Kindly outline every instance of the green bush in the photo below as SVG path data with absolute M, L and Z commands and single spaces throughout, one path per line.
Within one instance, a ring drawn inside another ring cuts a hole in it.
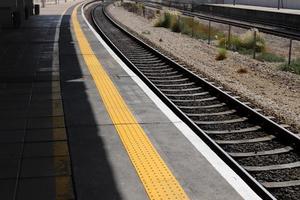
M 138 14 L 143 14 L 145 9 L 145 7 L 143 3 L 137 3 L 123 2 L 122 5 L 124 8 L 130 12 L 132 12 Z
M 224 48 L 219 48 L 218 51 L 218 53 L 216 57 L 216 60 L 221 61 L 219 60 L 223 60 L 227 58 L 227 50 Z
M 181 16 L 180 21 L 180 25 L 181 33 L 187 35 L 192 36 L 194 35 L 193 30 L 193 19 L 189 17 Z
M 154 26 L 157 27 L 159 27 L 170 28 L 172 19 L 172 14 L 167 12 L 166 12 L 162 15 L 160 15 L 160 16 L 157 20 Z
M 181 30 L 180 21 L 178 20 L 180 20 L 178 16 L 178 19 L 171 24 L 171 29 L 173 32 L 177 32 L 177 33 L 181 32 Z
M 169 28 L 174 32 L 181 32 L 180 19 L 180 17 L 178 13 L 172 12 L 166 12 L 158 18 L 154 25 L 156 27 L 160 27 Z
M 192 36 L 196 38 L 203 39 L 208 39 L 209 35 L 209 27 L 197 21 L 190 17 L 183 16 L 177 13 L 173 12 L 165 12 L 164 14 L 160 15 L 154 25 L 156 27 L 162 27 L 169 28 L 174 32 L 180 32 L 187 35 Z M 213 39 L 213 36 L 218 35 L 219 37 L 223 37 L 224 33 L 223 33 L 212 27 L 211 28 L 211 39 Z
M 221 37 L 219 40 L 219 47 L 223 48 L 227 48 L 231 50 L 238 51 L 246 48 L 242 47 L 240 38 L 238 36 L 232 35 L 230 38 L 230 40 L 228 40 L 228 37 Z
M 277 55 L 273 53 L 266 52 L 262 52 L 264 53 L 259 54 L 256 59 L 260 61 L 273 62 L 284 62 L 285 60 L 285 58 Z
M 255 31 L 257 32 L 256 37 L 256 42 L 254 41 L 254 37 L 253 30 L 250 30 L 245 33 L 240 35 L 241 36 L 233 35 L 230 37 L 230 41 L 228 41 L 228 37 L 223 37 L 219 39 L 219 46 L 223 48 L 228 48 L 228 49 L 240 52 L 240 51 L 245 53 L 248 54 L 248 50 L 253 50 L 255 44 L 255 48 L 256 52 L 265 52 L 266 47 L 265 40 L 261 34 L 256 30 Z
M 190 36 L 192 36 L 199 39 L 208 39 L 209 35 L 209 26 L 203 24 L 198 21 L 197 21 L 190 17 L 183 17 L 182 15 L 180 24 L 181 28 L 181 32 Z M 218 29 L 211 27 L 210 34 L 211 34 L 211 38 L 212 40 L 214 36 L 223 37 L 224 33 L 220 32 Z
M 291 73 L 299 74 L 300 76 L 300 58 L 296 58 L 298 59 L 293 60 L 289 66 L 288 63 L 286 63 L 280 66 L 281 70 L 286 71 L 293 72 Z
M 263 37 L 258 30 L 250 30 L 240 36 L 240 40 L 241 46 L 242 47 L 246 49 L 253 49 L 254 45 L 257 52 L 264 52 L 265 50 L 265 41 Z M 254 32 L 252 31 L 256 31 L 256 44 L 254 38 Z

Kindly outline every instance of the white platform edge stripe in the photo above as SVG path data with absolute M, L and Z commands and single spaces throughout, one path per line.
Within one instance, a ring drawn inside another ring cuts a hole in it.
M 206 145 L 199 137 L 168 108 L 151 90 L 133 71 L 126 66 L 126 65 L 113 51 L 98 34 L 88 22 L 84 14 L 82 5 L 81 9 L 81 13 L 84 20 L 89 27 L 92 31 L 95 36 L 99 41 L 116 61 L 126 72 L 138 85 L 156 105 L 169 119 L 180 131 L 193 145 L 208 161 L 219 173 L 238 193 L 243 198 L 247 200 L 252 200 L 261 199 L 234 171 Z

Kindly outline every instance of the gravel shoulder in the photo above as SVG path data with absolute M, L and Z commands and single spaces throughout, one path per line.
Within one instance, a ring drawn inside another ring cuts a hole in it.
M 234 52 L 228 52 L 228 59 L 221 61 L 216 61 L 215 57 L 218 51 L 216 47 L 209 45 L 204 41 L 198 40 L 179 33 L 174 33 L 167 29 L 163 28 L 153 27 L 153 21 L 141 17 L 127 11 L 121 7 L 110 5 L 108 9 L 112 16 L 128 29 L 137 34 L 144 40 L 162 50 L 166 53 L 186 64 L 188 68 L 215 81 L 224 87 L 254 104 L 263 109 L 266 114 L 275 116 L 283 122 L 292 126 L 297 129 L 296 132 L 300 131 L 300 76 L 292 73 L 280 71 L 274 64 L 260 62 Z M 239 69 L 245 69 L 247 73 L 239 73 Z

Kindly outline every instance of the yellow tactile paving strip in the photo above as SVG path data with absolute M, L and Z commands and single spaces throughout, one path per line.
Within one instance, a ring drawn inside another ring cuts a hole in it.
M 88 42 L 81 28 L 77 18 L 77 7 L 72 14 L 72 22 L 76 37 L 78 41 L 80 49 L 85 61 L 94 80 L 97 88 L 101 96 L 105 106 L 129 156 L 139 176 L 150 199 L 154 200 L 161 199 L 169 199 L 173 200 L 178 199 L 189 199 L 181 186 L 165 163 L 162 159 L 137 121 L 129 109 L 124 100 L 95 55 Z

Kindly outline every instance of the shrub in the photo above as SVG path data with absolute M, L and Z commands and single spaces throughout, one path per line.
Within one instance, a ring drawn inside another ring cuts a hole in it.
M 299 74 L 300 76 L 300 58 L 296 58 L 298 59 L 293 60 L 289 66 L 287 63 L 286 63 L 280 66 L 281 70 L 286 71 L 293 72 L 291 73 Z
M 219 47 L 226 48 L 236 51 L 241 52 L 244 54 L 247 54 L 251 52 L 250 50 L 254 51 L 253 50 L 254 44 L 256 52 L 265 52 L 266 47 L 264 38 L 263 37 L 256 29 L 255 31 L 257 32 L 256 37 L 256 42 L 255 44 L 253 30 L 249 30 L 245 33 L 240 35 L 241 36 L 233 35 L 230 37 L 230 41 L 228 41 L 228 37 L 221 37 L 219 40 Z
M 258 52 L 264 52 L 265 50 L 265 40 L 258 30 L 252 29 L 250 30 L 249 30 L 245 33 L 241 35 L 240 36 L 240 44 L 242 48 L 249 49 L 253 49 L 253 48 L 255 44 L 255 50 Z M 254 38 L 254 32 L 252 31 L 256 31 L 256 44 Z
M 173 25 L 174 27 L 174 24 L 178 23 L 178 14 L 175 12 L 165 11 L 167 12 L 165 12 L 157 18 L 156 22 L 155 22 L 154 26 L 157 27 L 172 28 Z
M 173 12 L 167 11 L 169 12 L 166 12 L 162 15 L 160 15 L 154 24 L 155 27 L 162 27 L 169 28 L 174 32 L 180 32 L 187 35 L 192 36 L 196 38 L 203 39 L 208 39 L 209 32 L 209 28 L 208 26 L 201 23 L 199 21 L 193 20 L 193 18 L 180 15 L 181 14 L 177 12 Z M 225 34 L 212 27 L 211 28 L 211 36 L 217 35 L 221 37 Z
M 137 3 L 123 2 L 122 5 L 124 8 L 130 12 L 132 12 L 140 15 L 143 14 L 144 14 L 145 7 L 143 3 Z
M 185 34 L 192 36 L 196 38 L 203 39 L 208 39 L 209 35 L 209 26 L 201 23 L 198 21 L 190 17 L 181 17 L 181 24 L 180 22 L 181 27 L 181 31 L 184 35 Z M 211 27 L 211 39 L 213 39 L 213 36 L 217 36 L 221 37 L 225 34 L 221 32 L 218 29 Z
M 164 13 L 163 21 L 161 22 L 161 26 L 165 28 L 169 28 L 171 24 L 171 14 L 169 13 Z
M 163 16 L 159 15 L 159 18 L 158 16 L 154 22 L 154 25 L 152 26 L 157 27 L 161 27 L 161 25 L 163 18 L 162 20 Z
M 264 53 L 259 54 L 256 59 L 260 61 L 273 62 L 284 62 L 285 60 L 285 58 L 272 53 L 266 52 L 262 52 Z
M 192 35 L 191 32 L 192 34 L 192 30 L 191 26 L 192 28 L 193 19 L 189 17 L 181 16 L 180 21 L 180 28 L 182 33 L 188 35 Z
M 216 60 L 221 61 L 219 60 L 223 60 L 227 58 L 227 50 L 224 48 L 219 48 L 218 51 L 218 53 L 216 57 Z
M 219 40 L 219 47 L 223 48 L 227 48 L 231 50 L 238 51 L 245 48 L 241 47 L 241 42 L 239 37 L 234 35 L 233 34 L 230 38 L 230 42 L 228 39 L 228 37 L 221 37 Z
M 178 15 L 176 20 L 172 22 L 171 27 L 170 27 L 173 32 L 177 32 L 177 33 L 181 32 L 180 19 L 180 18 Z
M 243 74 L 248 72 L 249 71 L 245 68 L 239 68 L 237 71 L 238 73 Z

